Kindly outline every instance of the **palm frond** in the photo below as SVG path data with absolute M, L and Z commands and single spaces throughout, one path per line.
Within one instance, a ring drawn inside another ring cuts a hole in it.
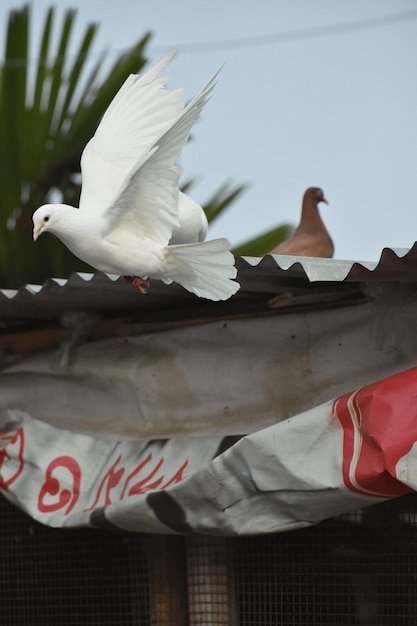
M 280 243 L 287 239 L 291 234 L 293 230 L 292 226 L 288 224 L 283 224 L 244 242 L 236 246 L 232 251 L 235 256 L 263 256 L 269 252 Z
M 220 215 L 246 190 L 247 184 L 233 185 L 230 181 L 226 181 L 217 189 L 203 206 L 209 223 L 213 222 Z
M 52 190 L 58 190 L 63 198 L 72 198 L 72 204 L 77 204 L 80 190 L 76 175 L 79 171 L 82 150 L 95 131 L 100 119 L 114 95 L 130 73 L 140 71 L 145 62 L 144 51 L 150 37 L 148 33 L 132 48 L 118 57 L 113 65 L 100 82 L 99 77 L 105 58 L 103 54 L 95 64 L 90 63 L 90 55 L 98 25 L 93 23 L 87 26 L 74 55 L 70 55 L 75 27 L 76 12 L 70 9 L 65 13 L 57 34 L 55 26 L 55 10 L 52 6 L 47 12 L 40 36 L 39 51 L 32 74 L 28 71 L 30 60 L 28 56 L 31 15 L 31 10 L 28 5 L 10 12 L 5 45 L 4 63 L 0 71 L 0 286 L 15 287 L 25 282 L 39 282 L 50 276 L 88 269 L 51 236 L 35 248 L 31 239 L 33 211 L 41 204 L 47 201 Z

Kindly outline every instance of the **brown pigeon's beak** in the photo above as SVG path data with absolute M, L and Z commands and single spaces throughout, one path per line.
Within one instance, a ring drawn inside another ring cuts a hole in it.
M 329 205 L 329 204 L 328 200 L 324 197 L 320 200 L 323 202 Z
M 36 241 L 40 235 L 42 231 L 42 225 L 41 227 L 35 228 L 34 227 L 33 234 L 33 241 L 36 242 Z

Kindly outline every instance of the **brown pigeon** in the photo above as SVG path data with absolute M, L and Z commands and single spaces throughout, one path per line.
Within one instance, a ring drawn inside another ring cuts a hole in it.
M 305 191 L 302 204 L 301 220 L 293 235 L 288 239 L 280 244 L 270 252 L 272 254 L 332 258 L 334 252 L 334 244 L 320 216 L 318 209 L 318 203 L 323 202 L 328 203 L 323 193 L 323 190 L 317 187 L 310 187 Z

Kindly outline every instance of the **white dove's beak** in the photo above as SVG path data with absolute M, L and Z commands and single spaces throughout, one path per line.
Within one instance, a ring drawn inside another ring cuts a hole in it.
M 42 226 L 41 226 L 37 228 L 34 228 L 33 233 L 33 241 L 36 242 L 36 241 L 40 235 L 42 231 Z

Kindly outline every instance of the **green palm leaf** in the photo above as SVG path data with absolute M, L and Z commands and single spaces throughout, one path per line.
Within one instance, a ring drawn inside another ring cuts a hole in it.
M 80 188 L 76 175 L 79 171 L 80 156 L 85 145 L 95 131 L 97 124 L 115 93 L 130 73 L 140 71 L 145 62 L 143 51 L 150 37 L 146 35 L 128 52 L 119 55 L 113 66 L 99 82 L 97 77 L 103 68 L 104 55 L 92 67 L 89 58 L 98 25 L 93 23 L 87 27 L 74 55 L 70 57 L 69 52 L 72 43 L 76 14 L 72 9 L 65 13 L 55 47 L 53 43 L 55 28 L 55 12 L 52 7 L 48 10 L 40 39 L 39 52 L 31 81 L 30 79 L 28 49 L 31 10 L 29 6 L 10 12 L 4 58 L 0 74 L 0 286 L 5 287 L 16 287 L 25 282 L 43 282 L 47 276 L 67 275 L 70 271 L 88 269 L 52 237 L 39 242 L 35 251 L 31 238 L 31 215 L 38 206 L 48 200 L 52 190 L 61 195 L 63 201 L 70 199 L 72 204 L 77 204 Z
M 214 192 L 207 202 L 203 205 L 209 224 L 213 221 L 229 207 L 246 189 L 247 185 L 243 184 L 234 186 L 227 180 L 219 189 Z
M 233 249 L 233 253 L 237 256 L 263 256 L 271 251 L 275 247 L 289 237 L 293 229 L 291 225 L 283 224 L 245 242 L 238 245 Z
M 292 229 L 291 225 L 283 224 L 268 231 L 254 238 L 251 238 L 232 249 L 235 256 L 262 256 L 268 253 L 276 246 L 290 236 Z M 238 198 L 246 189 L 248 185 L 240 185 L 234 186 L 229 182 L 225 182 L 211 197 L 203 207 L 210 224 L 212 222 L 225 212 Z M 187 184 L 189 187 L 192 183 Z

